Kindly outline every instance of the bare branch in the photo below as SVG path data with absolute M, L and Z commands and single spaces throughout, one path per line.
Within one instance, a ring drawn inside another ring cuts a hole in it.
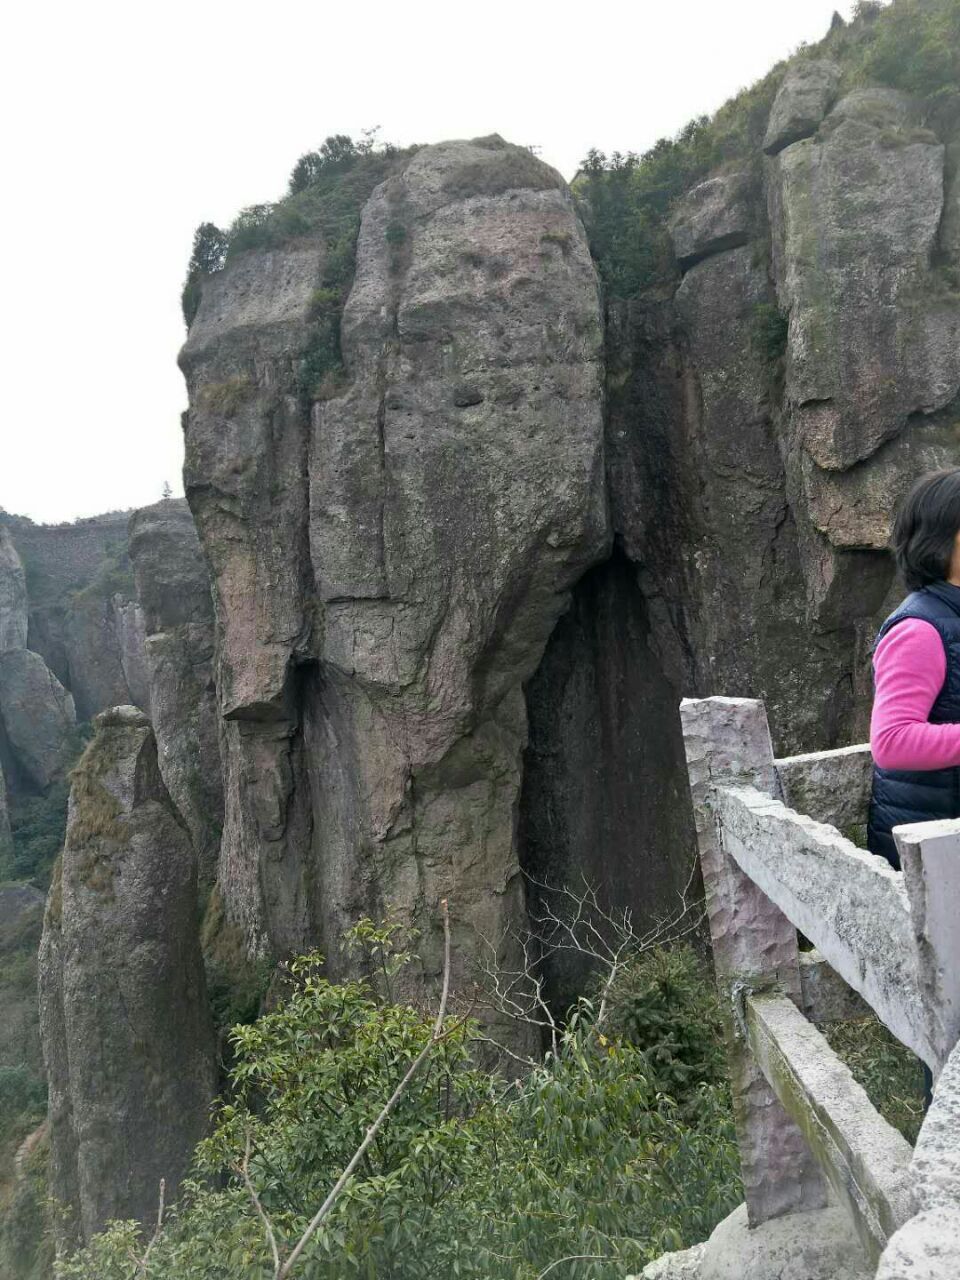
M 592 1025 L 598 1031 L 608 1017 L 613 986 L 626 964 L 635 957 L 655 947 L 681 940 L 700 928 L 704 917 L 702 902 L 690 901 L 698 870 L 694 859 L 686 884 L 678 894 L 678 906 L 640 935 L 635 928 L 631 908 L 606 908 L 601 905 L 597 889 L 582 876 L 582 887 L 554 886 L 527 875 L 528 883 L 540 890 L 538 906 L 529 913 L 532 929 L 512 936 L 520 951 L 517 968 L 507 969 L 497 963 L 502 947 L 481 936 L 489 954 L 480 960 L 484 1004 L 513 1021 L 549 1032 L 553 1052 L 559 1051 L 560 1028 L 545 996 L 544 968 L 552 956 L 562 953 L 577 955 L 600 972 L 599 1008 Z M 505 1046 L 498 1046 L 505 1053 L 516 1058 Z
M 136 1268 L 133 1277 L 145 1277 L 147 1273 L 147 1265 L 151 1253 L 162 1232 L 165 1209 L 165 1179 L 161 1178 L 159 1185 L 159 1198 L 157 1220 L 155 1230 L 142 1257 L 138 1259 L 134 1254 L 133 1258 Z
M 451 939 L 447 899 L 443 899 L 440 904 L 444 933 L 444 959 L 442 992 L 440 1006 L 431 1036 L 413 1062 L 374 1122 L 326 1199 L 316 1213 L 285 1263 L 277 1268 L 276 1280 L 287 1280 L 309 1241 L 334 1206 L 372 1142 L 400 1100 L 409 1084 L 435 1045 L 444 1036 L 443 1025 L 449 996 Z
M 536 1277 L 536 1280 L 542 1280 L 553 1270 L 564 1262 L 584 1260 L 604 1260 L 608 1259 L 613 1255 L 568 1255 L 557 1260 L 552 1263 Z
M 249 1165 L 251 1150 L 251 1140 L 249 1128 L 247 1129 L 244 1160 L 240 1166 L 240 1172 L 251 1200 L 257 1213 L 261 1220 L 271 1251 L 276 1275 L 280 1275 L 281 1263 L 276 1238 L 272 1225 L 253 1184 L 249 1174 Z

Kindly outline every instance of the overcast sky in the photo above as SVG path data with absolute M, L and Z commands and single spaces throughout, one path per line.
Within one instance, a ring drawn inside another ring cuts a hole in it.
M 295 159 L 330 135 L 382 125 L 382 138 L 402 144 L 500 132 L 510 141 L 530 145 L 569 179 L 589 147 L 641 151 L 762 76 L 776 60 L 825 33 L 838 0 L 583 0 L 573 3 L 509 0 L 324 3 L 176 0 L 149 5 L 91 0 L 34 0 L 9 6 L 3 19 L 0 82 L 6 188 L 0 216 L 5 301 L 2 317 L 3 388 L 0 445 L 0 506 L 48 522 L 155 501 L 165 480 L 181 493 L 183 384 L 174 359 L 184 334 L 178 298 L 195 225 L 205 219 L 226 225 L 241 206 L 280 197 Z

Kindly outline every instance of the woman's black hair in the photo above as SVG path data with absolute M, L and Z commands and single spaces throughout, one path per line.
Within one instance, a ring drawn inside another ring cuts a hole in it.
M 909 492 L 898 513 L 894 524 L 891 542 L 898 567 L 908 588 L 915 590 L 948 577 L 956 537 L 960 529 L 960 466 L 930 473 L 922 477 Z

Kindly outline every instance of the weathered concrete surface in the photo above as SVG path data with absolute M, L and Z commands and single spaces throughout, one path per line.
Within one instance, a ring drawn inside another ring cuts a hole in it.
M 71 758 L 76 720 L 73 700 L 39 656 L 26 648 L 0 653 L 0 714 L 10 748 L 15 756 L 17 766 L 32 787 L 43 790 L 63 771 Z
M 846 1208 L 866 1254 L 877 1262 L 891 1235 L 916 1211 L 908 1174 L 912 1151 L 907 1141 L 880 1116 L 850 1071 L 791 1000 L 782 995 L 757 993 L 746 998 L 745 1019 L 750 1048 L 782 1105 L 804 1133 L 840 1204 Z
M 868 743 L 848 747 L 781 758 L 776 761 L 777 772 L 784 801 L 789 807 L 818 821 L 834 826 L 842 832 L 848 833 L 866 823 L 872 784 L 873 761 Z
M 891 1240 L 877 1270 L 875 1280 L 955 1280 L 960 1259 L 960 1209 L 956 1204 L 950 1205 L 943 1204 L 921 1212 L 907 1223 Z
M 715 1229 L 705 1247 L 697 1280 L 873 1280 L 873 1267 L 867 1263 L 844 1210 L 838 1207 L 829 1207 L 812 1212 L 779 1217 L 754 1228 L 749 1227 L 745 1205 L 741 1206 Z
M 860 995 L 846 984 L 817 950 L 800 952 L 799 959 L 802 998 L 801 1007 L 806 1017 L 816 1025 L 868 1017 L 872 1011 Z
M 723 804 L 730 782 L 747 782 L 771 795 L 778 784 L 763 704 L 749 699 L 712 698 L 682 701 L 680 711 L 715 966 L 722 997 L 731 1084 L 746 1201 L 752 1226 L 797 1210 L 820 1208 L 825 1202 L 825 1189 L 818 1166 L 802 1133 L 777 1100 L 738 1029 L 734 1004 L 739 988 L 776 983 L 796 1001 L 801 1000 L 796 929 L 728 855 L 725 829 L 718 821 L 718 806 Z
M 156 735 L 159 767 L 166 787 L 189 830 L 197 853 L 201 882 L 211 885 L 215 878 L 223 820 L 223 778 L 214 674 L 214 620 L 209 578 L 189 508 L 185 501 L 166 500 L 133 513 L 129 528 L 129 551 L 137 583 L 138 623 L 144 634 L 144 655 L 152 723 Z
M 815 945 L 838 974 L 864 997 L 894 1034 L 932 1066 L 937 1062 L 920 999 L 917 955 L 904 879 L 884 860 L 858 848 L 832 828 L 797 813 L 753 788 L 721 788 L 717 805 L 725 849 L 737 864 Z
M 813 134 L 817 129 L 836 95 L 841 73 L 839 65 L 827 60 L 807 59 L 788 70 L 779 89 L 771 110 L 762 149 L 768 154 L 775 154 L 790 144 Z
M 160 1178 L 164 1178 L 171 1199 L 205 1125 L 217 1078 L 198 937 L 195 854 L 159 774 L 153 733 L 142 711 L 123 706 L 97 716 L 95 737 L 74 773 L 64 853 L 49 895 L 40 960 L 41 1032 L 50 1084 L 51 1190 L 73 1211 L 82 1234 L 87 1238 L 112 1218 L 155 1219 Z
M 747 172 L 731 172 L 710 179 L 690 189 L 670 223 L 675 257 L 683 270 L 688 269 L 703 258 L 746 244 L 755 230 L 758 204 L 756 180 Z
M 23 648 L 26 644 L 28 626 L 27 591 L 23 566 L 9 533 L 5 527 L 0 526 L 0 651 Z
M 936 1076 L 960 1037 L 960 938 L 956 927 L 960 912 L 960 820 L 899 826 L 894 831 L 910 905 L 910 917 L 917 957 L 921 1000 L 927 1019 L 928 1033 L 936 1055 L 930 1065 Z
M 912 1187 L 920 1212 L 893 1237 L 880 1263 L 876 1280 L 953 1280 L 960 1265 L 960 1109 L 960 1050 L 955 1049 L 941 1072 L 935 1088 L 933 1102 L 919 1134 L 910 1171 Z

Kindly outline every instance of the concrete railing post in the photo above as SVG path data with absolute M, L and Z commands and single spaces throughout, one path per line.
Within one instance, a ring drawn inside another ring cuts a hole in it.
M 920 995 L 929 1038 L 936 1060 L 928 1064 L 936 1078 L 960 1038 L 960 864 L 960 821 L 952 820 L 900 826 L 894 829 L 910 905 L 911 921 L 917 949 Z
M 743 993 L 775 986 L 800 1004 L 800 981 L 796 928 L 725 853 L 715 811 L 716 787 L 749 785 L 772 796 L 778 795 L 778 784 L 765 709 L 759 700 L 715 698 L 682 701 L 680 709 L 714 960 L 724 1006 L 731 1080 L 748 1217 L 753 1226 L 785 1213 L 818 1208 L 827 1202 L 820 1170 L 802 1134 L 782 1108 L 749 1051 L 741 1011 Z

